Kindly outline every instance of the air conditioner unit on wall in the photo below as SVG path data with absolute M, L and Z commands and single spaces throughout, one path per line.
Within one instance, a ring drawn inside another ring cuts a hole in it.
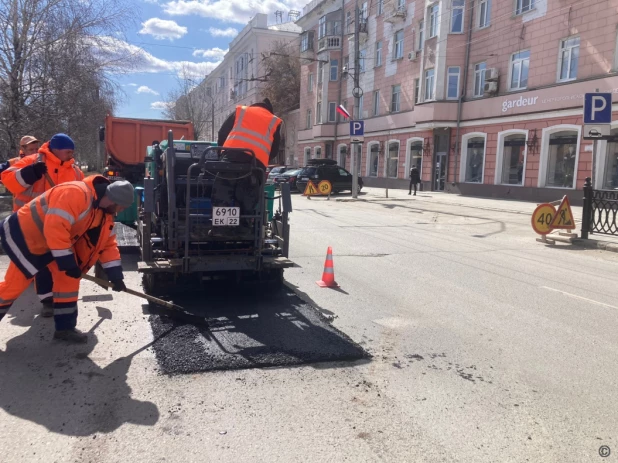
M 487 68 L 485 72 L 485 81 L 492 82 L 498 81 L 499 77 L 499 70 L 496 68 Z
M 498 82 L 485 82 L 484 87 L 484 95 L 494 95 L 498 93 Z
M 408 60 L 411 61 L 416 61 L 417 57 L 418 59 L 419 52 L 417 51 L 412 51 L 408 53 Z

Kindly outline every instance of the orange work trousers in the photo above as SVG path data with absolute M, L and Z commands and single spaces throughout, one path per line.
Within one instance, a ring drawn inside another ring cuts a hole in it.
M 79 294 L 79 289 L 80 279 L 75 279 L 68 276 L 62 271 L 58 270 L 57 263 L 53 262 L 47 267 L 51 273 L 53 281 L 53 303 L 54 317 L 56 330 L 66 330 L 75 328 L 77 321 L 77 302 Z M 28 287 L 34 278 L 28 279 L 12 261 L 10 263 L 5 275 L 4 281 L 0 282 L 0 321 L 6 314 L 12 305 Z

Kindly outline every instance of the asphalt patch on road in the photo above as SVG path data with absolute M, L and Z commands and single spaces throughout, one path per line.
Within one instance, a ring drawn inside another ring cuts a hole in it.
M 181 305 L 189 312 L 205 317 L 209 326 L 186 324 L 160 314 L 151 314 L 149 318 L 156 341 L 153 347 L 161 372 L 168 375 L 224 370 L 267 367 L 281 367 L 322 362 L 351 361 L 368 358 L 369 354 L 342 332 L 331 326 L 328 320 L 312 305 L 304 301 L 292 291 L 286 288 L 274 294 L 262 294 L 237 287 L 234 293 L 219 290 L 219 294 L 203 293 L 174 298 L 174 303 Z

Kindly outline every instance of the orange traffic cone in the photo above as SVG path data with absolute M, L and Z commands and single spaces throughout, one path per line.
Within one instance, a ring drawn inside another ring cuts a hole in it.
M 331 288 L 340 286 L 335 282 L 333 259 L 332 256 L 332 249 L 329 245 L 327 253 L 322 279 L 323 280 L 315 282 L 321 287 L 327 287 Z

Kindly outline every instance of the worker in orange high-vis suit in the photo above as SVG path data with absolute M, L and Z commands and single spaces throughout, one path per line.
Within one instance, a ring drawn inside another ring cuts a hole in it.
M 13 165 L 22 158 L 29 155 L 37 153 L 40 143 L 35 137 L 28 135 L 25 136 L 20 139 L 20 149 L 18 157 L 12 158 L 5 162 L 0 164 L 0 174 L 6 170 Z
M 0 284 L 0 320 L 7 313 L 13 303 L 23 292 L 40 269 L 49 268 L 53 278 L 53 306 L 55 325 L 54 338 L 79 343 L 87 342 L 87 335 L 76 329 L 79 285 L 82 274 L 86 272 L 99 260 L 116 292 L 125 289 L 119 251 L 113 230 L 115 214 L 132 204 L 134 196 L 133 186 L 127 181 L 112 182 L 99 175 L 89 177 L 82 181 L 64 183 L 49 190 L 6 218 L 0 226 L 0 239 L 4 250 L 11 260 L 4 279 Z
M 279 151 L 281 119 L 273 115 L 273 106 L 267 97 L 263 102 L 254 104 L 250 106 L 237 106 L 236 111 L 229 116 L 218 131 L 218 145 L 223 147 L 251 149 L 255 153 L 258 165 L 265 169 L 271 158 L 276 157 Z M 231 161 L 244 161 L 241 159 L 235 158 Z
M 10 166 L 7 170 L 3 172 L 1 177 L 5 186 L 14 196 L 13 210 L 16 211 L 21 207 L 51 188 L 56 185 L 71 181 L 82 180 L 84 176 L 81 170 L 74 164 L 73 159 L 75 146 L 73 141 L 68 135 L 59 133 L 53 136 L 50 141 L 46 143 L 33 154 L 27 155 Z M 52 279 L 50 271 L 45 268 L 36 274 L 35 282 L 36 290 L 42 305 L 41 315 L 45 317 L 53 316 Z

